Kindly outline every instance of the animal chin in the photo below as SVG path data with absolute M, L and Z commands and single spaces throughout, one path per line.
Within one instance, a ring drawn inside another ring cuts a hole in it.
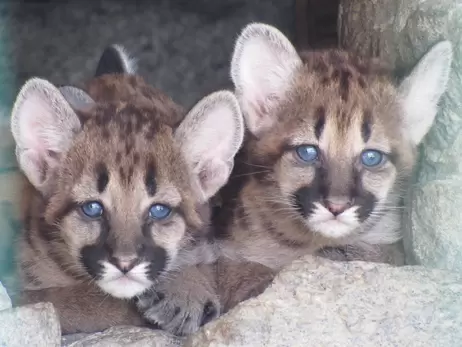
M 114 297 L 122 299 L 130 299 L 141 294 L 153 285 L 153 282 L 147 278 L 146 273 L 147 265 L 141 264 L 132 269 L 131 271 L 126 274 L 121 273 L 114 265 L 105 262 L 103 265 L 104 270 L 100 279 L 96 281 L 97 285 L 104 291 Z
M 315 232 L 321 234 L 325 237 L 332 239 L 337 239 L 345 237 L 351 234 L 354 229 L 350 226 L 346 224 L 341 222 L 334 218 L 333 220 L 323 222 L 315 223 L 310 223 L 310 228 Z

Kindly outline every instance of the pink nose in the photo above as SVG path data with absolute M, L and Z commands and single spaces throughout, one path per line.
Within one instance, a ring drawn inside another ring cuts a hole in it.
M 328 200 L 326 200 L 325 203 L 326 208 L 335 216 L 337 216 L 344 212 L 346 210 L 352 206 L 350 205 L 352 205 L 350 201 L 342 202 L 335 202 Z
M 126 257 L 120 257 L 113 259 L 115 260 L 114 262 L 116 266 L 121 272 L 125 274 L 127 273 L 136 265 L 137 259 L 136 257 L 128 257 L 124 256 Z

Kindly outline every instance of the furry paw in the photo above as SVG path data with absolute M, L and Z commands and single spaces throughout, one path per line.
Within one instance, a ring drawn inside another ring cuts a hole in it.
M 137 304 L 138 309 L 147 321 L 158 326 L 162 329 L 174 334 L 182 336 L 191 334 L 197 331 L 201 326 L 218 317 L 220 313 L 220 305 L 218 297 L 211 286 L 205 281 L 202 284 L 197 278 L 176 278 L 163 281 L 147 292 L 138 297 Z

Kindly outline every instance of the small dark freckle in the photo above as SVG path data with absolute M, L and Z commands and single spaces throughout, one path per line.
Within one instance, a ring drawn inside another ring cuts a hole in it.
M 145 184 L 148 195 L 153 196 L 155 195 L 156 189 L 155 172 L 155 168 L 153 162 L 149 162 L 146 168 Z
M 107 140 L 108 139 L 110 138 L 110 133 L 108 129 L 107 128 L 103 128 L 102 133 L 102 137 Z
M 140 157 L 139 153 L 135 153 L 133 157 L 133 161 L 134 165 L 138 165 L 140 161 Z
M 321 106 L 316 109 L 315 114 L 316 121 L 315 128 L 315 135 L 317 138 L 318 139 L 320 138 L 324 127 L 325 121 L 325 108 L 322 106 Z
M 105 189 L 109 181 L 109 174 L 106 166 L 101 162 L 100 162 L 96 164 L 95 168 L 95 172 L 97 176 L 97 189 L 99 193 L 102 193 Z
M 366 83 L 364 78 L 363 77 L 359 77 L 358 80 L 358 84 L 359 84 L 361 88 L 365 89 L 366 87 Z
M 102 117 L 102 121 L 103 125 L 104 125 L 108 124 L 111 120 L 111 118 L 112 118 L 110 114 L 106 113 L 104 113 Z
M 142 127 L 143 121 L 142 117 L 140 114 L 139 117 L 136 118 L 135 123 L 135 130 L 138 134 L 140 132 Z
M 126 140 L 128 141 L 125 144 L 125 151 L 127 156 L 130 152 L 131 152 L 133 148 L 133 143 L 132 145 L 131 141 Z
M 350 78 L 352 75 L 350 71 L 346 70 L 342 70 L 340 76 L 340 90 L 341 98 L 345 101 L 349 100 L 348 99 L 349 87 L 349 82 Z
M 137 85 L 137 78 L 134 76 L 130 76 L 128 82 L 134 87 L 138 86 Z
M 364 142 L 366 142 L 370 139 L 371 133 L 371 124 L 372 114 L 371 110 L 367 109 L 365 109 L 363 115 L 363 121 L 361 129 L 361 134 Z
M 115 160 L 116 164 L 120 164 L 122 158 L 122 154 L 119 152 L 117 152 L 116 155 Z
M 358 64 L 357 69 L 360 74 L 365 75 L 368 73 L 368 68 L 363 64 Z
M 98 116 L 96 117 L 95 117 L 94 121 L 95 125 L 100 126 L 101 126 L 103 125 L 103 121 L 102 117 Z M 90 121 L 89 123 L 91 124 Z
M 124 171 L 123 167 L 119 167 L 119 173 L 121 181 L 126 181 L 126 175 Z
M 134 167 L 132 166 L 131 165 L 128 171 L 127 179 L 129 183 L 131 182 L 134 172 Z
M 145 135 L 146 140 L 152 140 L 154 137 L 157 131 L 157 127 L 155 123 L 151 123 Z
M 126 123 L 125 131 L 125 135 L 127 135 L 131 134 L 133 129 L 132 128 L 132 123 L 129 119 Z

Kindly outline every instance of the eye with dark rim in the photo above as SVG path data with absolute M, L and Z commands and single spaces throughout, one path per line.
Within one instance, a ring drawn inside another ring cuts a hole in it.
M 361 154 L 360 158 L 361 162 L 361 164 L 367 168 L 376 168 L 380 166 L 385 163 L 386 159 L 386 154 L 378 150 L 368 149 L 370 150 L 364 150 Z
M 317 147 L 313 145 L 300 145 L 295 148 L 295 151 L 299 159 L 303 162 L 308 164 L 312 164 L 316 162 L 318 160 L 319 156 L 319 151 Z
M 159 221 L 165 220 L 170 216 L 172 212 L 172 208 L 166 205 L 162 204 L 154 204 L 149 208 L 149 212 L 148 214 L 151 219 Z
M 83 203 L 80 207 L 80 208 L 83 214 L 87 217 L 91 219 L 96 219 L 102 216 L 104 212 L 104 208 L 102 204 L 96 201 L 90 201 Z

